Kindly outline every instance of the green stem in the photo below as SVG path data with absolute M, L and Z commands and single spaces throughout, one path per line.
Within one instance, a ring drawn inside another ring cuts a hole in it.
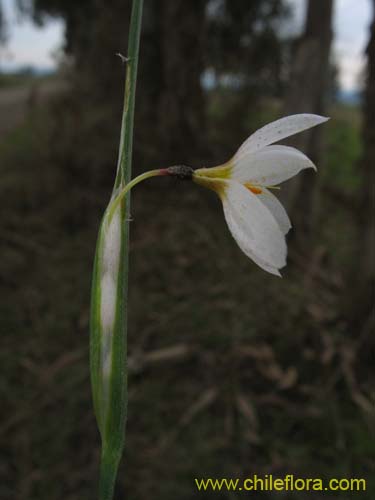
M 99 500 L 112 500 L 118 468 L 125 441 L 125 430 L 127 411 L 127 302 L 128 276 L 129 237 L 128 216 L 130 208 L 130 196 L 126 197 L 125 202 L 121 203 L 125 196 L 120 198 L 121 222 L 121 244 L 116 303 L 116 326 L 113 333 L 112 346 L 113 353 L 110 398 L 110 407 L 106 421 L 101 424 L 102 452 L 100 467 Z M 131 175 L 133 133 L 136 84 L 142 16 L 143 0 L 133 0 L 129 33 L 127 67 L 118 163 L 114 189 L 114 195 L 130 183 Z M 98 364 L 95 359 L 93 365 Z
M 118 467 L 121 456 L 117 457 L 113 456 L 107 454 L 106 450 L 103 449 L 101 459 L 100 475 L 99 488 L 99 500 L 112 500 L 113 496 Z
M 143 0 L 133 0 L 129 33 L 128 46 L 128 53 L 126 65 L 126 74 L 123 109 L 117 172 L 114 188 L 115 189 L 128 183 L 131 178 L 132 151 L 133 141 L 134 115 L 136 86 L 139 52 L 142 16 L 143 4 Z
M 157 170 L 152 170 L 144 173 L 138 176 L 131 181 L 127 184 L 125 186 L 117 195 L 110 204 L 107 209 L 107 224 L 109 225 L 116 210 L 129 191 L 136 185 L 144 180 L 152 177 L 166 175 L 166 169 L 155 169 Z

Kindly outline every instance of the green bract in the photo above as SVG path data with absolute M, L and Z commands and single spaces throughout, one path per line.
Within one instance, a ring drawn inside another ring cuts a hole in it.
M 127 409 L 127 294 L 128 268 L 128 225 L 130 205 L 129 194 L 118 200 L 114 210 L 110 210 L 118 193 L 124 191 L 130 182 L 131 176 L 132 147 L 136 82 L 142 14 L 143 0 L 133 0 L 129 36 L 126 81 L 118 164 L 112 199 L 104 215 L 99 231 L 94 263 L 91 298 L 90 339 L 90 369 L 94 407 L 102 442 L 99 493 L 99 500 L 112 500 L 114 486 L 125 440 L 125 428 Z

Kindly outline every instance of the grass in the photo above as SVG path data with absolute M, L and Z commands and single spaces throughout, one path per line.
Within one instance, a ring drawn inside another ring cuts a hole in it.
M 321 223 L 312 262 L 293 259 L 283 280 L 275 279 L 255 267 L 236 247 L 225 225 L 220 204 L 213 194 L 190 184 L 155 178 L 134 190 L 132 201 L 129 341 L 130 360 L 128 442 L 119 477 L 117 496 L 140 500 L 148 498 L 187 499 L 198 497 L 193 477 L 246 477 L 255 473 L 314 477 L 364 477 L 369 480 L 367 492 L 358 494 L 358 498 L 371 500 L 375 490 L 373 425 L 359 395 L 370 400 L 372 383 L 369 340 L 358 341 L 359 331 L 348 331 L 341 303 L 346 293 L 346 270 L 352 263 L 355 223 L 350 211 L 323 195 Z M 0 145 L 2 210 L 1 327 L 3 341 L 0 356 L 3 371 L 0 393 L 4 408 L 0 422 L 1 462 L 0 497 L 12 500 L 81 500 L 95 497 L 99 441 L 92 410 L 88 362 L 88 327 L 90 276 L 98 221 L 110 194 L 110 186 L 83 180 L 88 172 L 74 171 L 72 165 L 59 160 L 47 150 L 53 117 L 44 109 L 11 134 L 6 145 Z M 335 150 L 329 150 L 328 165 L 338 173 L 342 159 L 357 157 L 358 129 L 343 119 L 339 126 L 351 140 L 338 140 L 339 129 L 331 128 Z M 357 173 L 348 160 L 339 187 L 355 193 Z M 235 498 L 229 493 L 205 493 L 204 498 Z M 264 493 L 263 498 L 277 499 L 280 493 Z M 332 183 L 334 175 L 325 177 L 324 183 Z M 322 498 L 311 493 L 306 498 Z M 288 499 L 305 497 L 291 494 Z
M 358 171 L 359 166 L 358 162 L 360 158 L 361 150 L 361 145 L 359 132 L 361 125 L 360 116 L 356 108 L 341 106 L 334 110 L 333 114 L 335 126 L 330 128 L 330 135 L 327 142 L 327 148 L 329 152 L 327 164 L 323 172 L 325 182 L 332 184 L 339 190 L 350 195 L 355 195 L 360 188 L 361 178 Z

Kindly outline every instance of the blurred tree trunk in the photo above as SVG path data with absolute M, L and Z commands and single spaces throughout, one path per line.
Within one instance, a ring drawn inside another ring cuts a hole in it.
M 121 105 L 123 90 L 123 78 L 124 68 L 120 58 L 116 58 L 116 54 L 120 53 L 126 56 L 127 35 L 129 27 L 130 14 L 131 10 L 131 0 L 95 0 L 94 7 L 93 26 L 91 31 L 89 53 L 79 53 L 79 60 L 81 64 L 85 65 L 85 70 L 91 79 L 91 84 L 102 100 L 105 95 L 109 104 L 115 104 L 120 117 L 122 112 Z
M 208 0 L 146 0 L 144 11 L 136 110 L 135 165 L 134 173 L 156 163 L 164 165 L 179 162 L 191 162 L 198 158 L 205 133 L 205 106 L 201 83 L 203 68 L 203 43 L 205 28 L 205 8 Z M 131 5 L 131 0 L 84 0 L 77 2 L 62 0 L 33 0 L 34 9 L 32 14 L 36 20 L 42 20 L 46 14 L 62 17 L 66 24 L 66 50 L 72 57 L 74 63 L 73 82 L 73 97 L 77 103 L 71 106 L 75 115 L 68 119 L 69 110 L 63 115 L 67 125 L 64 132 L 60 126 L 58 132 L 61 139 L 66 134 L 64 154 L 64 162 L 72 165 L 83 162 L 76 158 L 77 144 L 71 121 L 79 122 L 81 131 L 80 138 L 85 164 L 89 164 L 95 176 L 94 183 L 110 184 L 114 172 L 106 164 L 115 161 L 122 107 L 124 82 L 124 66 L 115 53 L 127 54 L 126 44 Z M 70 143 L 72 146 L 70 156 L 72 161 L 65 162 Z M 79 176 L 79 169 L 74 168 L 74 176 Z M 98 144 L 96 148 L 91 147 L 92 143 Z
M 291 73 L 291 81 L 286 101 L 285 114 L 305 113 L 326 114 L 326 100 L 329 83 L 330 69 L 329 60 L 332 35 L 333 0 L 309 0 L 308 5 L 304 33 L 298 43 Z M 314 230 L 317 191 L 317 177 L 313 170 L 303 172 L 290 183 L 286 192 L 287 202 L 292 213 L 292 217 L 297 230 L 294 236 L 296 245 L 302 249 L 308 248 Z M 322 166 L 323 138 L 324 128 L 317 127 L 293 139 L 293 144 L 305 152 L 317 165 Z
M 204 97 L 201 85 L 201 76 L 203 72 L 203 49 L 205 25 L 205 9 L 207 0 L 193 0 L 188 2 L 184 0 L 157 0 L 158 25 L 159 33 L 156 42 L 160 44 L 161 66 L 160 92 L 157 103 L 157 126 L 160 132 L 159 137 L 162 156 L 168 163 L 189 162 L 198 159 L 200 150 L 204 142 L 205 128 Z
M 206 0 L 196 0 L 189 2 L 182 0 L 150 0 L 145 4 L 141 45 L 140 68 L 137 94 L 136 121 L 138 139 L 135 142 L 135 154 L 148 164 L 156 162 L 167 164 L 194 160 L 204 128 L 204 101 L 200 81 L 203 70 L 202 49 Z M 117 52 L 126 53 L 126 36 L 131 4 L 131 0 L 96 0 L 95 18 L 90 55 L 86 64 L 87 74 L 99 100 L 112 110 L 111 114 L 113 118 L 105 127 L 113 130 L 110 135 L 117 138 L 120 119 L 123 88 L 123 68 L 119 60 L 114 57 Z M 139 163 L 136 157 L 135 172 Z M 109 136 L 105 132 L 103 137 Z
M 354 291 L 355 289 L 357 298 L 354 302 L 352 322 L 354 327 L 365 322 L 373 310 L 374 298 L 375 274 L 375 160 L 375 0 L 373 0 L 374 17 L 372 23 L 369 42 L 367 48 L 367 63 L 366 86 L 363 108 L 363 154 L 360 164 L 362 179 L 362 185 L 360 201 L 360 209 L 358 215 L 358 226 L 359 230 L 358 241 L 358 253 L 356 261 Z M 351 304 L 354 296 L 351 292 Z
M 5 44 L 6 39 L 5 20 L 3 10 L 3 6 L 1 0 L 0 2 L 0 49 L 1 51 L 1 46 Z

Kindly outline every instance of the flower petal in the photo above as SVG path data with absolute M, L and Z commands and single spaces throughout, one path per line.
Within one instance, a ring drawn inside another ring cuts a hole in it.
M 246 140 L 239 149 L 238 153 L 243 151 L 252 152 L 258 151 L 268 145 L 305 130 L 325 122 L 330 118 L 312 114 L 297 114 L 285 117 L 270 123 L 259 129 Z
M 270 265 L 258 258 L 255 254 L 251 253 L 247 254 L 247 256 L 252 259 L 251 260 L 261 268 L 271 274 L 275 275 L 279 277 L 283 277 L 277 268 Z
M 291 223 L 287 213 L 285 209 L 279 200 L 268 190 L 262 187 L 262 193 L 257 195 L 258 199 L 265 205 L 274 217 L 279 225 L 281 230 L 284 235 L 287 234 L 291 227 Z
M 316 168 L 312 161 L 306 155 L 294 148 L 280 145 L 268 146 L 254 153 L 249 153 L 243 152 L 234 156 L 232 160 L 233 167 L 232 174 L 232 179 L 241 183 L 247 182 L 263 186 L 278 184 L 292 177 L 305 168 Z
M 254 194 L 239 183 L 227 181 L 223 181 L 226 186 L 222 199 L 225 217 L 230 230 L 242 251 L 262 268 L 271 273 L 280 275 L 277 270 L 285 266 L 287 249 L 284 237 L 279 226 L 274 217 L 265 205 L 259 200 L 257 195 Z

